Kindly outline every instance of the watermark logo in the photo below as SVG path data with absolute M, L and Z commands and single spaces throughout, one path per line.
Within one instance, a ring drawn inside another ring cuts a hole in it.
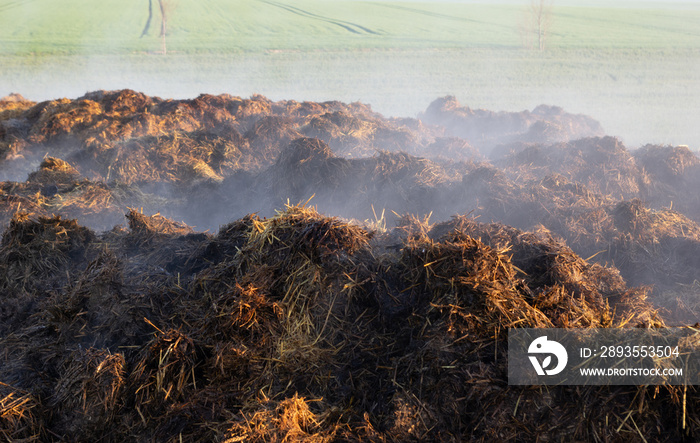
M 539 385 L 597 385 L 601 386 L 620 385 L 667 385 L 682 386 L 693 385 L 700 386 L 700 330 L 695 328 L 508 328 L 508 385 L 532 386 Z
M 541 363 L 537 356 L 529 355 L 529 358 L 538 375 L 557 375 L 563 371 L 568 361 L 568 355 L 565 348 L 559 343 L 553 340 L 547 340 L 547 336 L 541 336 L 533 341 L 528 348 L 528 354 L 546 354 Z M 551 369 L 546 369 L 552 365 L 552 355 L 556 357 L 557 362 L 555 367 Z

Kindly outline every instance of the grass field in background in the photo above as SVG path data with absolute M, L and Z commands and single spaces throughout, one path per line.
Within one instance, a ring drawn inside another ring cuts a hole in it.
M 527 16 L 524 5 L 489 3 L 374 1 L 338 0 L 168 0 L 174 5 L 170 14 L 167 43 L 170 50 L 185 53 L 223 53 L 287 49 L 304 50 L 391 48 L 451 48 L 472 47 L 513 48 L 521 46 L 523 24 Z M 93 0 L 0 0 L 0 53 L 6 55 L 49 54 L 120 54 L 161 49 L 158 36 L 159 14 L 154 4 L 154 17 L 149 35 L 139 38 L 147 17 L 147 0 L 103 0 L 96 4 Z M 697 47 L 700 43 L 700 7 L 670 8 L 668 2 L 646 3 L 644 7 L 590 7 L 566 5 L 558 6 L 554 3 L 549 47 L 563 49 L 586 48 L 678 48 Z
M 168 56 L 160 55 L 159 16 L 156 5 L 149 35 L 139 38 L 147 17 L 148 0 L 62 0 L 0 1 L 0 96 L 16 91 L 34 100 L 78 96 L 90 90 L 126 87 L 165 97 L 192 97 L 204 92 L 247 96 L 259 92 L 275 99 L 364 101 L 386 115 L 414 116 L 438 96 L 452 94 L 469 107 L 520 111 L 544 103 L 560 105 L 569 111 L 589 114 L 601 121 L 607 131 L 634 145 L 647 142 L 685 144 L 700 148 L 700 135 L 696 129 L 700 116 L 700 5 L 663 2 L 598 3 L 595 8 L 582 1 L 555 2 L 548 48 L 544 53 L 523 48 L 526 0 L 520 5 L 502 3 L 327 0 L 206 0 L 174 0 L 167 40 Z

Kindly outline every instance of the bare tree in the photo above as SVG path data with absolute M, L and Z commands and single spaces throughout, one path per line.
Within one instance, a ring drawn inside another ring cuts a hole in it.
M 161 14 L 161 28 L 160 32 L 162 52 L 164 56 L 167 52 L 166 42 L 167 28 L 167 24 L 168 16 L 170 12 L 172 5 L 169 0 L 158 0 Z
M 152 19 L 153 14 L 152 1 L 153 0 L 149 0 L 148 12 L 148 16 L 147 21 L 140 37 L 144 37 L 148 33 Z
M 531 0 L 526 12 L 524 19 L 525 24 L 521 28 L 521 33 L 523 37 L 524 45 L 531 48 L 536 48 L 541 51 L 546 50 L 546 43 L 550 30 L 552 19 L 553 0 Z
M 164 56 L 167 52 L 166 40 L 167 32 L 167 25 L 168 19 L 175 8 L 175 2 L 172 0 L 158 0 L 158 4 L 160 12 L 161 18 L 160 36 L 161 40 L 161 51 Z M 152 0 L 149 0 L 148 7 L 148 19 L 142 32 L 141 37 L 147 34 L 149 30 L 153 15 L 153 7 Z

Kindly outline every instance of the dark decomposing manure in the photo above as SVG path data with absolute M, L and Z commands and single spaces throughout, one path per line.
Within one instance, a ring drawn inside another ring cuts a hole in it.
M 618 139 L 605 136 L 596 121 L 546 105 L 519 114 L 473 110 L 450 98 L 439 99 L 418 119 L 387 119 L 361 103 L 274 101 L 258 95 L 249 98 L 203 95 L 191 100 L 168 100 L 126 90 L 91 92 L 80 98 L 35 103 L 15 96 L 0 100 L 0 304 L 0 441 L 309 441 L 692 441 L 700 434 L 700 400 L 693 386 L 525 387 L 507 385 L 508 328 L 659 328 L 696 325 L 700 318 L 700 234 L 697 190 L 700 162 L 689 148 L 652 145 L 631 151 Z

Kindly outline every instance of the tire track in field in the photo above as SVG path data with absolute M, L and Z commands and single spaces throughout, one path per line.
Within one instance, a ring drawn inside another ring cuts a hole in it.
M 346 21 L 324 16 L 307 11 L 297 7 L 270 0 L 258 0 L 264 3 L 280 8 L 297 15 L 326 22 L 340 27 L 354 34 L 366 34 L 381 35 L 381 33 L 361 25 Z
M 37 0 L 24 0 L 20 1 L 12 1 L 0 4 L 0 12 L 4 12 L 5 11 L 10 10 L 24 4 L 25 5 L 29 3 L 35 2 Z
M 487 24 L 507 29 L 511 29 L 511 27 L 505 25 L 501 25 L 473 19 L 434 12 L 421 9 L 403 6 L 380 3 L 374 4 L 377 6 L 405 11 L 421 15 L 431 17 L 453 21 L 473 23 L 482 25 Z

